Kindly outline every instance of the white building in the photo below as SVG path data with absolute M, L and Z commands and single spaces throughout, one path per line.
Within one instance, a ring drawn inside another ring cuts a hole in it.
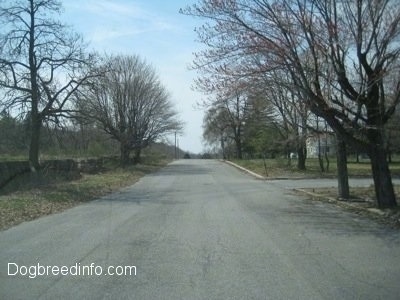
M 315 133 L 315 134 L 308 136 L 306 140 L 307 153 L 307 157 L 312 158 L 317 158 L 319 153 L 324 156 L 326 152 L 329 156 L 335 155 L 336 153 L 336 139 L 334 135 L 329 133 L 321 133 L 319 134 Z

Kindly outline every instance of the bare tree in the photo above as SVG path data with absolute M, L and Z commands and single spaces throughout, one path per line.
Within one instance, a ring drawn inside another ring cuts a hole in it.
M 104 63 L 97 72 L 104 73 L 104 76 L 92 80 L 80 97 L 80 106 L 86 115 L 98 121 L 101 126 L 109 135 L 120 143 L 121 163 L 124 166 L 129 163 L 131 151 L 134 151 L 134 159 L 137 163 L 140 159 L 141 151 L 151 143 L 170 133 L 182 130 L 182 125 L 177 116 L 169 99 L 169 94 L 158 78 L 154 69 L 138 56 L 114 56 L 106 58 Z
M 265 100 L 272 104 L 275 110 L 275 116 L 277 128 L 281 131 L 282 135 L 286 137 L 286 142 L 288 146 L 294 147 L 297 154 L 297 168 L 300 170 L 305 170 L 306 168 L 307 150 L 306 143 L 309 115 L 309 111 L 306 103 L 299 101 L 301 95 L 284 73 L 277 70 L 271 72 L 263 78 L 262 85 L 259 84 L 260 88 L 264 90 L 265 95 Z M 290 164 L 290 156 L 288 152 L 288 158 Z
M 183 12 L 187 14 L 208 19 L 212 21 L 199 29 L 199 39 L 206 44 L 209 48 L 197 54 L 196 65 L 204 70 L 216 71 L 237 76 L 243 76 L 267 73 L 280 68 L 286 73 L 302 96 L 299 100 L 305 103 L 312 112 L 326 120 L 330 127 L 347 143 L 358 149 L 366 151 L 370 157 L 377 201 L 380 207 L 391 207 L 397 205 L 387 160 L 384 139 L 384 126 L 393 114 L 400 99 L 400 79 L 398 75 L 399 70 L 397 61 L 400 57 L 400 7 L 397 0 L 358 0 L 352 1 L 330 0 L 282 0 L 278 1 L 250 0 L 203 0 Z M 391 74 L 397 74 L 391 99 L 387 98 L 386 82 Z M 329 98 L 323 91 L 324 84 L 331 84 L 332 90 L 338 91 Z M 324 68 L 327 62 L 335 74 L 335 81 L 328 78 Z M 262 64 L 251 64 L 255 55 Z M 344 94 L 344 101 L 337 95 Z
M 32 171 L 39 169 L 39 150 L 41 131 L 43 122 L 69 116 L 73 109 L 70 100 L 73 95 L 81 85 L 90 75 L 82 73 L 88 60 L 83 51 L 84 45 L 80 36 L 76 34 L 51 16 L 59 14 L 61 9 L 60 1 L 53 0 L 18 0 L 16 1 L 2 1 L 0 5 L 0 20 L 2 28 L 2 33 L 0 37 L 0 86 L 4 92 L 4 96 L 0 104 L 9 108 L 16 108 L 30 120 L 30 133 L 29 159 Z

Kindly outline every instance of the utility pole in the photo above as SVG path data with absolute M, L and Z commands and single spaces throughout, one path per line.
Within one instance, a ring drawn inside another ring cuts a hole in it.
M 179 157 L 180 155 L 179 151 L 180 153 L 179 142 L 179 137 L 177 140 L 177 151 L 178 149 L 177 154 L 177 159 L 181 158 Z
M 174 158 L 177 159 L 177 133 L 175 130 L 175 154 Z

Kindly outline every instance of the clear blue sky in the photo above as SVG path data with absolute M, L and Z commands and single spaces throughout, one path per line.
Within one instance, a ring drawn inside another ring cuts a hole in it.
M 185 133 L 179 138 L 180 146 L 183 150 L 194 152 L 202 152 L 202 123 L 203 113 L 196 106 L 203 96 L 190 88 L 196 75 L 195 71 L 189 71 L 187 67 L 193 59 L 193 53 L 202 46 L 195 42 L 196 36 L 193 29 L 201 24 L 199 20 L 179 14 L 179 9 L 195 2 L 195 0 L 185 1 L 169 0 L 63 0 L 64 11 L 62 18 L 86 39 L 90 48 L 103 52 L 121 54 L 137 54 L 144 58 L 155 67 L 162 81 L 171 94 L 171 98 L 180 114 L 181 119 L 185 122 Z M 171 136 L 170 141 L 174 141 Z

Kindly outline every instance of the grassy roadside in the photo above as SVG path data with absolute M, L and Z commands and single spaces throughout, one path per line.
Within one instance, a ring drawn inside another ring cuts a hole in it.
M 132 166 L 124 169 L 116 167 L 109 167 L 101 173 L 95 174 L 83 174 L 81 178 L 73 180 L 52 180 L 37 187 L 27 187 L 14 192 L 10 191 L 0 194 L 0 230 L 4 230 L 20 223 L 38 218 L 45 215 L 56 213 L 75 206 L 98 198 L 126 186 L 132 185 L 145 175 L 155 171 L 167 164 L 168 160 L 161 160 L 154 163 Z
M 249 170 L 268 178 L 294 178 L 299 177 L 303 178 L 328 177 L 336 177 L 337 173 L 336 164 L 336 159 L 330 159 L 329 171 L 322 173 L 320 170 L 318 159 L 309 158 L 306 162 L 306 170 L 302 171 L 298 170 L 296 165 L 297 161 L 293 159 L 291 165 L 289 165 L 286 159 L 265 159 L 266 169 L 262 159 L 244 160 L 233 160 L 231 161 Z M 358 176 L 362 177 L 367 176 L 371 176 L 371 168 L 369 162 L 363 162 L 357 163 L 353 162 L 349 162 L 348 165 L 349 176 Z M 394 178 L 396 176 L 400 177 L 400 162 L 395 162 L 389 165 Z

